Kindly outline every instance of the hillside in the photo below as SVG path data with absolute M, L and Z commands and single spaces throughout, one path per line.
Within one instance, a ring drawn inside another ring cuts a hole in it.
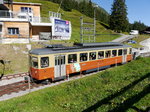
M 62 18 L 67 20 L 71 21 L 72 25 L 72 34 L 71 41 L 79 41 L 80 37 L 80 18 L 81 16 L 85 17 L 85 20 L 90 22 L 92 21 L 93 23 L 93 19 L 90 18 L 86 16 L 75 10 L 70 11 L 72 12 L 63 11 L 61 8 L 60 13 L 62 13 Z M 116 34 L 110 30 L 107 29 L 100 24 L 102 22 L 98 21 L 97 22 L 97 26 L 96 28 L 97 34 L 110 34 L 108 35 L 102 35 L 97 37 L 96 41 L 99 42 L 110 41 L 118 37 L 118 35 L 109 35 L 112 34 Z M 44 17 L 48 17 L 49 15 L 48 11 L 52 11 L 57 12 L 58 10 L 59 5 L 55 3 L 53 3 L 47 0 L 30 0 L 30 2 L 37 3 L 41 3 L 42 5 L 41 16 Z M 22 2 L 29 2 L 29 0 L 15 0 L 13 1 Z
M 84 110 L 84 112 L 89 112 L 89 110 L 96 110 L 96 112 L 122 112 L 123 109 L 126 112 L 135 112 L 135 107 L 143 111 L 141 112 L 147 112 L 150 104 L 149 99 L 150 101 L 150 94 L 148 94 L 150 91 L 149 76 L 150 78 L 150 58 L 141 58 L 131 62 L 127 64 L 110 69 L 107 70 L 94 75 L 90 76 L 80 79 L 72 81 L 48 88 L 35 92 L 29 94 L 21 97 L 15 98 L 11 100 L 0 102 L 1 111 L 4 112 L 60 112 L 80 112 Z

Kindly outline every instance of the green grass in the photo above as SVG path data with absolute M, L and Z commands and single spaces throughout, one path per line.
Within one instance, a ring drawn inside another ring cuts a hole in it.
M 84 21 L 89 22 L 93 22 L 93 19 L 86 16 L 79 12 L 75 10 L 70 11 L 72 12 L 65 11 L 61 9 L 60 12 L 61 14 L 62 12 L 62 19 L 68 20 L 71 21 L 72 27 L 72 31 L 71 42 L 79 42 L 80 40 L 80 17 L 82 16 L 84 17 Z M 97 21 L 97 26 L 96 28 L 97 34 L 117 34 L 115 35 L 108 35 L 98 36 L 96 40 L 98 42 L 105 42 L 110 41 L 120 36 L 119 34 L 114 33 L 114 32 L 103 27 L 100 23 L 100 21 Z M 41 12 L 41 16 L 44 17 L 48 17 L 49 15 L 48 11 L 52 11 L 57 12 L 58 10 L 59 5 L 51 2 L 47 0 L 30 0 L 30 2 L 36 3 L 41 3 L 42 5 Z M 15 0 L 13 1 L 22 2 L 29 2 L 28 0 Z
M 135 48 L 143 47 L 143 46 L 139 44 L 140 42 L 145 40 L 149 38 L 150 38 L 150 35 L 140 35 L 135 38 L 131 40 L 135 40 L 137 43 L 135 44 L 124 43 L 130 45 Z
M 131 108 L 129 108 L 133 105 L 140 109 L 145 110 L 150 104 L 149 99 L 150 101 L 150 94 L 148 94 L 150 88 L 147 88 L 147 92 L 143 92 L 144 88 L 148 86 L 150 86 L 148 76 L 150 79 L 150 58 L 139 58 L 138 60 L 134 61 L 131 62 L 122 66 L 116 67 L 91 76 L 76 80 L 61 84 L 60 85 L 48 88 L 35 92 L 29 94 L 22 97 L 15 98 L 11 100 L 0 102 L 1 111 L 4 112 L 40 112 L 78 112 L 82 111 L 95 104 L 99 101 L 99 107 L 98 105 L 97 111 L 102 112 L 106 112 L 109 110 L 117 109 L 121 107 L 128 112 L 136 112 Z M 121 112 L 121 110 L 117 111 L 114 112 Z

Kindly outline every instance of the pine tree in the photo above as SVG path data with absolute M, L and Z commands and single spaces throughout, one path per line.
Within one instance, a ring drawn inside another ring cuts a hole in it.
M 72 9 L 72 8 L 71 5 L 72 7 L 71 3 L 73 3 L 69 0 L 63 0 L 61 7 L 63 9 L 66 11 L 71 11 Z
M 89 3 L 87 5 L 86 10 L 87 8 L 87 13 L 89 17 L 94 17 L 94 8 L 92 4 L 91 0 L 89 0 Z
M 87 6 L 86 7 L 87 3 L 86 4 L 85 0 L 79 3 L 79 11 L 84 14 L 87 15 L 86 13 L 87 11 L 86 12 Z
M 128 23 L 127 12 L 127 7 L 125 3 L 125 0 L 114 0 L 111 11 L 110 20 L 110 28 L 115 31 L 118 32 L 123 32 L 128 31 L 129 21 Z
M 130 30 L 137 30 L 141 31 L 145 30 L 148 26 L 147 26 L 143 23 L 140 21 L 136 21 L 132 24 L 130 24 Z

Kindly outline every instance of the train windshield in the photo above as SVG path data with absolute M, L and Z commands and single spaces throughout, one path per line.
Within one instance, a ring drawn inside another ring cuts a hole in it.
M 38 58 L 36 57 L 30 57 L 31 62 L 31 66 L 35 68 L 38 68 Z
M 49 67 L 49 57 L 41 57 L 41 68 L 44 68 Z

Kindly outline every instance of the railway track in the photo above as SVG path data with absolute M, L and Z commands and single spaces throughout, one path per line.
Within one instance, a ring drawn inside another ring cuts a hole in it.
M 7 94 L 8 95 L 12 93 L 17 93 L 21 91 L 24 91 L 30 89 L 36 88 L 40 86 L 42 86 L 42 84 L 30 83 L 28 83 L 24 81 L 19 81 L 21 82 L 18 82 L 6 85 L 2 86 L 0 86 L 0 97 Z
M 0 101 L 1 101 L 13 98 L 14 97 L 21 96 L 27 94 L 27 93 L 35 91 L 46 88 L 46 87 L 50 87 L 61 84 L 62 83 L 63 83 L 73 80 L 79 79 L 85 77 L 90 76 L 99 72 L 101 72 L 105 70 L 101 70 L 96 72 L 85 74 L 87 75 L 79 74 L 74 76 L 68 77 L 68 78 L 64 80 L 58 81 L 51 83 L 50 83 L 46 85 L 41 83 L 37 84 L 38 83 L 27 82 L 23 80 L 23 81 L 16 82 L 9 84 L 0 86 Z M 21 74 L 16 74 L 13 76 L 14 75 L 8 76 L 6 76 L 2 79 L 5 80 L 3 79 L 8 80 L 9 80 L 13 78 L 26 76 L 29 74 L 27 73 L 23 73 Z M 2 98 L 6 95 L 9 95 L 9 98 Z M 20 95 L 19 91 L 20 92 L 24 92 L 25 94 Z M 16 95 L 14 96 L 11 94 L 16 93 Z M 110 67 L 109 69 L 111 69 Z
M 12 93 L 16 93 L 16 94 L 23 91 L 29 91 L 27 92 L 28 94 L 30 90 L 31 92 L 35 90 L 32 89 L 40 90 L 39 89 L 47 88 L 45 87 L 50 87 L 56 85 L 58 85 L 62 83 L 77 79 L 90 75 L 91 75 L 93 74 L 88 74 L 86 75 L 80 75 L 68 77 L 68 78 L 64 80 L 58 81 L 52 83 L 46 84 L 48 85 L 42 84 L 40 82 L 40 84 L 29 82 L 31 83 L 29 83 L 25 81 L 21 81 L 5 85 L 1 86 L 0 87 L 0 98 L 4 96 L 5 95 L 11 95 Z M 10 76 L 9 78 L 5 78 L 8 80 L 10 80 Z M 21 76 L 25 76 L 27 75 L 23 75 Z M 16 73 L 15 75 L 17 76 Z M 13 77 L 15 77 L 14 75 Z M 13 98 L 12 96 L 11 98 Z
M 23 73 L 15 74 L 11 75 L 3 76 L 1 80 L 9 80 L 14 78 L 23 77 L 29 75 L 29 73 L 27 72 Z

